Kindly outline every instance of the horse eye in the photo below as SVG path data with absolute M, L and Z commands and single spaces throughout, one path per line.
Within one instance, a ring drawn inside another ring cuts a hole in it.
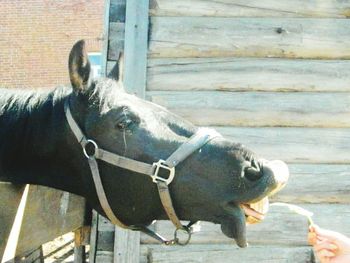
M 125 119 L 121 121 L 116 124 L 116 127 L 120 130 L 124 130 L 128 128 L 132 125 L 133 121 L 130 119 Z

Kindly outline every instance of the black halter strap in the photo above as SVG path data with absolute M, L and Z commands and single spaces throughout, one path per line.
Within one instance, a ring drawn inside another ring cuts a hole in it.
M 64 107 L 66 118 L 71 129 L 79 143 L 81 144 L 83 152 L 87 159 L 91 170 L 92 176 L 100 204 L 109 220 L 114 224 L 124 228 L 141 231 L 167 245 L 177 244 L 182 245 L 186 245 L 190 240 L 192 232 L 192 225 L 196 222 L 190 222 L 189 225 L 182 225 L 174 209 L 168 185 L 172 182 L 175 176 L 175 167 L 190 155 L 211 140 L 217 137 L 222 137 L 219 133 L 214 130 L 206 128 L 200 128 L 188 141 L 184 143 L 165 160 L 160 160 L 152 164 L 141 162 L 101 149 L 94 140 L 86 138 L 71 114 L 68 98 L 66 99 Z M 110 206 L 102 184 L 97 162 L 98 159 L 116 166 L 149 176 L 157 186 L 160 198 L 165 211 L 167 215 L 176 228 L 173 240 L 167 240 L 145 226 L 129 226 L 120 221 L 116 216 Z M 180 230 L 188 234 L 187 240 L 181 242 L 177 236 Z M 166 170 L 169 176 L 165 178 L 158 175 L 160 170 Z M 94 150 L 90 155 L 86 149 L 87 145 L 93 146 Z

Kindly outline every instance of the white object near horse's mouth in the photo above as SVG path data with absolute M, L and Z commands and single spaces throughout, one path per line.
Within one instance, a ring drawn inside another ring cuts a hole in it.
M 276 203 L 271 204 L 271 206 L 279 206 L 286 207 L 291 211 L 303 216 L 304 216 L 308 219 L 309 225 L 314 225 L 313 218 L 312 220 L 313 212 L 309 211 L 304 208 L 301 207 L 297 205 L 285 203 L 280 202 L 276 202 Z

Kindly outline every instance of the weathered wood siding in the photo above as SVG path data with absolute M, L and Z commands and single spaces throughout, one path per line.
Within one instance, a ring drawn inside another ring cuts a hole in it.
M 12 251 L 13 255 L 20 256 L 37 248 L 41 245 L 59 236 L 71 231 L 75 230 L 84 225 L 85 213 L 85 200 L 79 196 L 41 186 L 37 186 L 33 185 L 29 186 L 28 192 L 22 211 L 17 210 L 22 198 L 24 186 L 17 186 L 6 183 L 0 183 L 0 190 L 2 198 L 0 205 L 0 258 L 2 258 L 6 245 L 11 242 L 14 246 Z M 9 240 L 10 231 L 16 233 L 13 240 Z M 14 225 L 15 218 L 18 218 L 20 224 Z M 15 240 L 19 241 L 15 245 Z M 22 216 L 18 215 L 22 212 Z
M 230 56 L 253 57 L 309 58 L 336 59 L 350 58 L 350 33 L 350 25 L 346 19 L 329 19 L 255 18 L 232 18 L 210 17 L 155 17 L 151 19 L 152 33 L 150 37 L 150 57 L 157 57 L 226 57 Z M 338 40 L 341 35 L 341 41 Z
M 266 0 L 262 1 L 248 0 L 211 0 L 207 1 L 199 0 L 151 0 L 150 14 L 153 16 L 198 16 L 221 17 L 284 17 L 298 17 L 303 18 L 307 17 L 316 18 L 320 17 L 325 18 L 350 18 L 350 3 L 347 1 L 321 0 L 294 0 L 292 4 L 289 0 Z
M 214 127 L 227 137 L 244 144 L 266 159 L 283 159 L 290 165 L 291 177 L 286 188 L 270 200 L 275 201 L 297 203 L 314 212 L 315 223 L 349 235 L 350 193 L 350 22 L 350 1 L 316 0 L 265 0 L 261 1 L 225 0 L 150 0 L 149 39 L 145 98 L 164 106 L 198 125 Z M 157 245 L 146 236 L 141 235 L 141 262 L 242 262 L 314 262 L 311 248 L 306 244 L 307 221 L 281 208 L 273 207 L 264 223 L 248 227 L 248 239 L 251 247 L 245 250 L 236 249 L 233 241 L 224 236 L 217 225 L 202 223 L 202 232 L 193 235 L 193 244 L 186 248 L 167 248 Z M 107 72 L 112 71 L 118 57 L 117 45 L 109 45 Z M 169 222 L 159 222 L 155 228 L 170 238 L 174 229 Z M 121 27 L 110 17 L 110 32 L 121 32 Z M 110 43 L 118 43 L 118 33 L 109 35 Z

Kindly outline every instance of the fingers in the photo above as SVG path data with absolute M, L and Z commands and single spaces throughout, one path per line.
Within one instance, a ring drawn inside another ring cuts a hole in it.
M 317 255 L 317 256 L 321 263 L 330 263 L 331 262 L 331 258 L 330 258 L 326 256 L 321 255 Z
M 332 258 L 334 258 L 336 255 L 338 251 L 338 247 L 334 244 L 329 241 L 330 240 L 325 239 L 323 240 L 318 240 L 314 246 L 313 245 L 315 253 L 321 262 L 322 263 L 327 263 L 331 262 Z
M 314 225 L 309 228 L 312 228 L 313 232 L 315 232 L 318 238 L 323 239 L 328 239 L 329 241 L 333 241 L 339 239 L 341 235 L 342 234 L 329 230 L 323 229 L 317 226 L 318 225 Z
M 309 232 L 308 235 L 308 244 L 314 246 L 317 242 L 317 237 L 316 233 L 312 232 Z
M 314 250 L 317 252 L 326 251 L 330 252 L 333 254 L 333 257 L 338 249 L 338 247 L 334 244 L 328 241 L 329 240 L 325 240 L 323 241 L 317 242 L 314 246 Z M 332 255 L 328 255 L 328 257 L 332 256 Z
M 322 263 L 327 263 L 331 262 L 332 258 L 333 258 L 337 255 L 334 254 L 336 253 L 326 249 L 321 249 L 317 251 L 315 251 L 315 253 L 317 257 L 320 261 Z

